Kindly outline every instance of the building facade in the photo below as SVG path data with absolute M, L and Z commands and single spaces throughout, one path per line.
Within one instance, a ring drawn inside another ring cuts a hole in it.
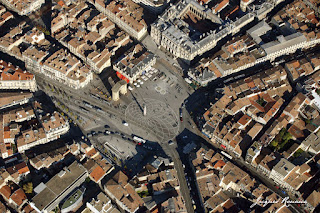
M 2 0 L 1 2 L 10 9 L 14 11 L 20 15 L 27 15 L 37 10 L 41 7 L 41 5 L 45 3 L 45 0 Z
M 0 89 L 12 89 L 29 90 L 33 92 L 37 90 L 36 80 L 34 75 L 28 72 L 24 71 L 23 71 L 18 67 L 13 66 L 11 63 L 6 63 L 5 61 L 1 60 L 0 61 Z

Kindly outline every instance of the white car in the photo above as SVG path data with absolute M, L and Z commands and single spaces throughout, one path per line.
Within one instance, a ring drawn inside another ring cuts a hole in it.
M 140 86 L 140 84 L 138 84 L 135 86 L 139 88 Z
M 128 89 L 131 91 L 134 89 L 130 86 L 128 86 Z
M 128 126 L 128 123 L 125 121 L 122 122 L 124 126 Z
M 140 83 L 142 86 L 144 84 L 142 80 Z

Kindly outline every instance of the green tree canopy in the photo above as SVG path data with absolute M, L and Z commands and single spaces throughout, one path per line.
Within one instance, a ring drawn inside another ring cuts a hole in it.
M 28 182 L 28 183 L 23 184 L 23 189 L 26 194 L 32 194 L 33 190 L 33 186 L 32 182 Z

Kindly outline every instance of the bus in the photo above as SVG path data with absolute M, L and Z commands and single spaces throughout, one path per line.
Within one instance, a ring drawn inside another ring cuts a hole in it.
M 93 106 L 89 103 L 85 101 L 83 101 L 83 103 L 86 107 L 93 108 Z
M 232 158 L 232 156 L 223 151 L 221 151 L 221 154 L 225 156 L 226 157 L 231 160 Z
M 147 143 L 145 142 L 147 141 L 142 138 L 137 136 L 133 136 L 133 141 L 137 142 L 138 143 Z
M 80 110 L 81 110 L 87 113 L 90 111 L 86 109 L 80 106 L 79 105 Z

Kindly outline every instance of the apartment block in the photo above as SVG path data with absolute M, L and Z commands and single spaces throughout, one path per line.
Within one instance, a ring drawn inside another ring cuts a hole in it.
M 204 113 L 203 117 L 206 122 L 203 127 L 202 131 L 206 136 L 210 138 L 213 143 L 217 143 L 223 148 L 229 151 L 239 158 L 249 147 L 251 143 L 262 129 L 278 111 L 284 102 L 283 96 L 291 91 L 291 87 L 286 78 L 286 73 L 282 67 L 278 67 L 266 71 L 265 73 L 257 74 L 245 79 L 236 82 L 224 88 L 224 95 Z
M 52 8 L 54 18 L 51 23 L 53 36 L 57 39 L 75 55 L 82 59 L 89 67 L 97 73 L 101 73 L 106 68 L 111 67 L 111 60 L 116 54 L 119 49 L 122 49 L 130 45 L 132 41 L 127 33 L 123 31 L 107 18 L 107 16 L 94 9 L 88 9 L 87 3 L 76 1 L 62 9 L 59 4 Z M 69 9 L 63 9 L 66 7 Z
M 86 171 L 83 166 L 75 161 L 70 166 L 65 168 L 47 182 L 46 184 L 42 183 L 35 188 L 35 190 L 37 193 L 32 199 L 30 204 L 37 212 L 42 213 L 46 213 L 50 212 L 70 193 L 84 182 L 88 175 Z
M 137 44 L 124 53 L 124 55 L 119 58 L 115 63 L 113 66 L 114 70 L 117 71 L 117 74 L 120 79 L 123 79 L 127 81 L 127 83 L 132 83 L 138 79 L 142 74 L 144 72 L 149 68 L 154 65 L 156 61 L 156 57 L 150 52 L 145 49 L 141 44 Z
M 128 183 L 129 179 L 122 171 L 118 171 L 104 186 L 104 190 L 109 197 L 122 209 L 128 212 L 132 213 L 138 211 L 144 204 L 144 202 L 137 193 L 129 182 Z
M 14 66 L 10 63 L 6 63 L 5 61 L 1 60 L 0 61 L 0 89 L 12 89 L 29 90 L 33 92 L 37 90 L 36 80 L 34 75 L 25 71 L 23 71 L 19 68 Z
M 98 10 L 105 15 L 113 22 L 118 26 L 125 31 L 131 36 L 137 39 L 137 40 L 141 40 L 147 33 L 147 25 L 144 19 L 143 14 L 143 8 L 134 2 L 130 0 L 121 0 L 117 2 L 113 1 L 95 0 L 89 0 L 90 3 L 94 4 L 97 9 Z
M 2 0 L 1 2 L 7 7 L 22 16 L 27 15 L 37 10 L 41 7 L 41 5 L 45 3 L 45 0 Z
M 55 48 L 49 41 L 45 39 L 44 34 L 35 27 L 31 29 L 24 21 L 0 38 L 0 50 L 26 63 L 26 68 L 30 70 L 35 74 L 40 73 L 52 79 L 60 82 L 72 88 L 77 89 L 85 87 L 93 79 L 93 74 L 85 64 L 84 64 L 73 55 L 69 53 L 66 49 Z M 27 33 L 21 34 L 25 29 L 29 29 Z M 22 46 L 26 47 L 28 48 L 22 48 Z M 25 45 L 19 45 L 23 43 Z

